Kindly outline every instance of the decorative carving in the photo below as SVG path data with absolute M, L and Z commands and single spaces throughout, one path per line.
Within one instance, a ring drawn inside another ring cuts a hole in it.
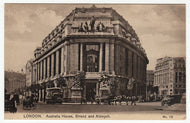
M 136 83 L 134 78 L 130 78 L 128 82 L 127 88 L 128 90 L 132 90 L 133 88 L 135 83 Z
M 92 16 L 92 17 L 89 24 L 88 23 L 87 21 L 83 23 L 83 21 L 81 24 L 78 30 L 78 32 L 96 32 L 94 31 L 101 32 L 106 32 L 107 30 L 105 26 L 102 22 L 99 22 L 95 28 L 95 26 L 96 20 L 94 16 Z M 76 31 L 75 29 L 74 32 Z

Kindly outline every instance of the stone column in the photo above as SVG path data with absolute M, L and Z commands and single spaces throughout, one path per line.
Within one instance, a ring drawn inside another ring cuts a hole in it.
M 133 70 L 132 65 L 132 53 L 129 49 L 128 51 L 128 77 L 132 77 L 132 68 Z
M 53 78 L 54 74 L 54 53 L 52 53 L 51 56 L 51 75 Z
M 38 84 L 38 63 L 36 63 L 36 81 Z
M 99 83 L 97 81 L 96 86 L 96 96 L 99 96 Z
M 38 99 L 39 98 L 38 100 L 41 101 L 40 98 L 41 100 L 41 89 L 39 89 L 39 93 L 38 91 L 39 95 Z
M 114 60 L 115 54 L 114 56 L 115 52 L 114 54 L 115 48 L 115 46 L 113 42 L 110 44 L 110 57 L 109 55 L 110 61 L 110 67 L 109 67 L 111 72 L 112 72 L 113 75 L 115 73 L 115 69 L 114 66 L 115 66 L 114 63 L 115 65 Z
M 61 49 L 61 74 L 64 74 L 64 45 Z
M 40 62 L 38 62 L 38 83 L 40 79 Z
M 138 57 L 138 79 L 140 82 L 141 78 L 140 79 L 141 76 L 141 70 L 140 59 L 142 58 Z
M 86 85 L 84 85 L 84 88 L 83 97 L 86 98 Z
M 38 78 L 37 77 L 39 83 L 40 78 L 39 77 L 40 73 L 39 72 L 40 63 L 39 62 L 37 63 L 38 65 L 37 71 L 38 70 L 37 74 Z
M 44 99 L 44 89 L 42 89 L 42 96 L 41 94 L 42 98 L 42 102 Z
M 43 77 L 42 70 L 42 61 L 40 61 L 40 80 L 42 80 L 42 75 Z
M 47 59 L 47 69 L 46 67 L 47 71 L 47 78 L 51 77 L 49 75 L 49 68 L 50 60 L 50 56 L 48 56 Z
M 44 75 L 43 76 L 45 77 L 43 77 L 45 81 L 46 77 L 46 58 L 44 58 Z
M 136 66 L 137 62 L 137 56 L 134 52 L 133 62 L 133 66 L 134 76 L 135 80 L 137 80 L 137 64 Z
M 109 55 L 110 50 L 109 43 L 105 43 L 105 71 L 109 73 L 109 68 L 110 60 L 109 62 L 110 54 Z
M 32 78 L 33 76 L 33 81 L 31 82 L 36 83 L 36 63 L 33 67 L 33 74 Z
M 80 49 L 80 71 L 83 71 L 83 44 L 81 42 Z
M 56 69 L 56 75 L 59 74 L 59 54 L 60 56 L 59 51 L 58 49 L 56 52 L 56 67 L 55 65 Z
M 64 64 L 65 68 L 65 73 L 64 73 L 66 76 L 68 69 L 68 64 L 69 66 L 68 61 L 69 61 L 68 56 L 68 41 L 66 41 L 65 48 L 65 66 Z
M 99 62 L 99 72 L 102 72 L 102 62 L 103 50 L 103 43 L 100 43 L 100 49 Z

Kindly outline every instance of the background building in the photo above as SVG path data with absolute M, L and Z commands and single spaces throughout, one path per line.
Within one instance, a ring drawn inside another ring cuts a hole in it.
M 37 48 L 34 52 L 35 58 L 33 62 L 33 83 L 39 84 L 42 86 L 39 92 L 39 97 L 42 101 L 45 97 L 45 91 L 47 87 L 59 87 L 63 89 L 64 94 L 63 98 L 72 101 L 78 101 L 82 98 L 89 100 L 96 96 L 100 96 L 105 92 L 100 93 L 101 89 L 106 88 L 114 88 L 114 95 L 145 95 L 145 90 L 144 86 L 146 82 L 146 68 L 149 61 L 143 48 L 135 31 L 124 18 L 111 8 L 97 8 L 93 6 L 90 8 L 77 8 L 72 11 L 50 34 L 46 36 L 42 42 L 42 46 Z M 85 72 L 85 79 L 83 84 L 79 83 L 78 86 L 75 77 L 80 72 Z M 130 93 L 127 89 L 128 80 L 134 77 L 135 83 Z M 102 83 L 102 74 L 107 75 L 111 83 Z M 64 80 L 65 82 L 63 87 Z
M 31 85 L 33 81 L 33 75 L 32 77 L 33 73 L 33 60 L 32 59 L 28 61 L 26 65 L 26 85 L 27 87 L 31 86 Z
M 146 75 L 146 101 L 150 101 L 153 100 L 154 88 L 153 89 L 154 83 L 154 71 L 152 70 L 147 70 Z
M 16 92 L 17 92 L 16 90 L 20 88 L 21 88 L 25 87 L 26 75 L 23 73 L 16 72 L 10 71 L 5 71 L 5 88 L 7 92 L 7 93 Z
M 181 57 L 166 57 L 158 59 L 157 58 L 157 63 L 155 69 L 154 82 L 154 86 L 158 86 L 159 90 L 159 96 L 169 95 L 173 95 L 177 94 L 180 95 L 185 92 L 186 82 L 185 75 L 186 77 L 185 62 L 185 58 Z

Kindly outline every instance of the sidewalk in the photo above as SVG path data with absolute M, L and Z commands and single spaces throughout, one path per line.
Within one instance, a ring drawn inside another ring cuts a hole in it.
M 137 105 L 148 105 L 157 106 L 161 106 L 161 102 L 139 102 L 141 103 L 137 102 Z
M 144 105 L 148 106 L 146 105 L 157 106 L 161 106 L 161 102 L 139 102 L 141 103 L 137 102 L 135 103 L 138 105 Z M 67 105 L 79 105 L 82 103 L 75 103 L 67 102 L 63 102 L 60 104 Z M 93 105 L 97 104 L 95 102 L 92 104 L 90 103 L 92 102 L 87 102 L 86 105 Z M 47 104 L 44 102 L 39 102 L 36 104 Z M 125 105 L 127 104 L 124 102 L 123 101 L 121 105 Z M 129 102 L 129 106 L 131 103 L 132 102 Z M 114 104 L 116 105 L 120 105 L 121 104 Z M 104 103 L 100 104 L 103 105 L 104 105 Z M 83 104 L 84 104 L 84 103 L 83 102 Z

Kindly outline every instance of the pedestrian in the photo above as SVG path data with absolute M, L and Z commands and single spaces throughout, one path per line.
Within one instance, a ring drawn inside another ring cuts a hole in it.
M 131 103 L 131 105 L 136 105 L 136 100 L 137 100 L 136 96 L 132 96 Z
M 10 108 L 9 109 L 10 113 L 14 113 L 17 112 L 16 103 L 16 99 L 15 101 L 14 95 L 11 94 L 10 99 Z
M 34 107 L 34 95 L 32 93 L 30 99 L 31 97 L 31 106 Z
M 126 98 L 126 105 L 128 105 L 130 98 L 128 95 Z
M 131 99 L 131 105 L 135 105 L 135 96 L 132 96 Z
M 22 104 L 23 100 L 23 95 L 21 94 L 20 93 L 19 98 L 20 104 Z

